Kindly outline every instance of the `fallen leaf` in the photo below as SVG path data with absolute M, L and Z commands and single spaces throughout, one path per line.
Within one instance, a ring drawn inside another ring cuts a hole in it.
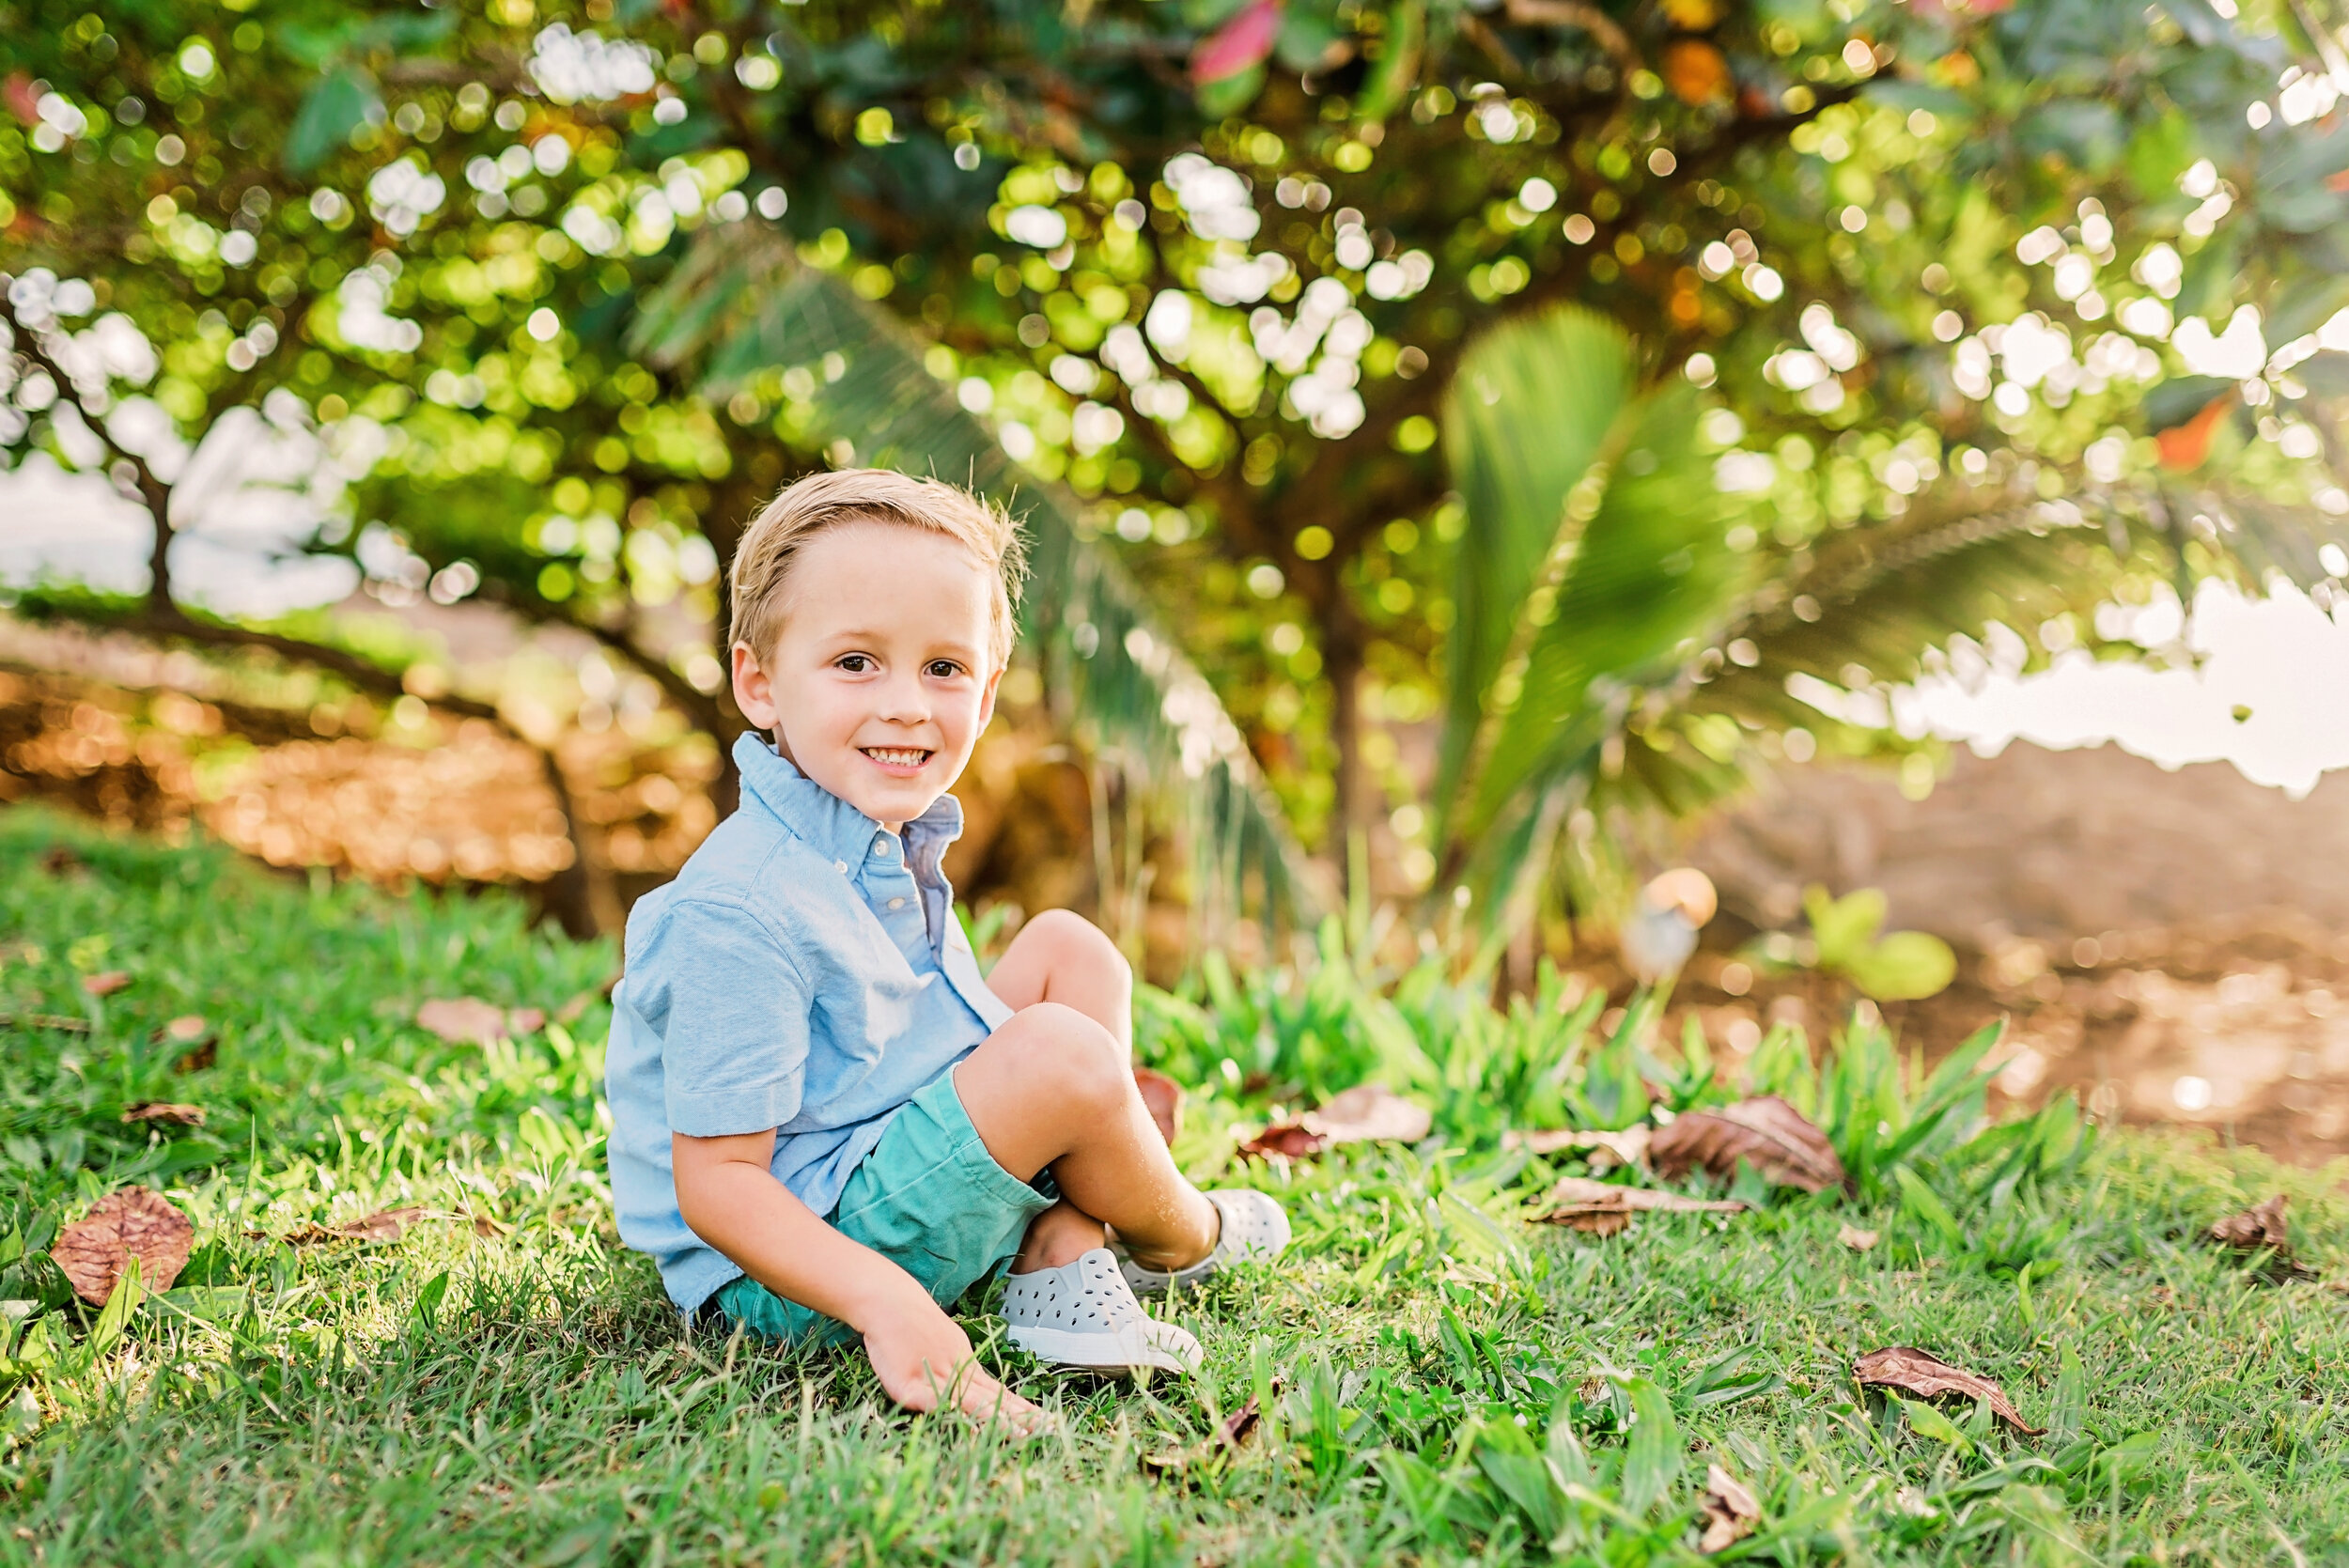
M 1240 1408 L 1224 1417 L 1210 1438 L 1195 1447 L 1173 1446 L 1145 1456 L 1141 1462 L 1143 1471 L 1154 1478 L 1178 1473 L 1201 1461 L 1237 1456 L 1261 1427 L 1261 1409 L 1257 1396 L 1252 1395 Z M 1272 1386 L 1277 1396 L 1284 1384 L 1277 1377 Z
M 131 1186 L 107 1196 L 78 1221 L 60 1230 L 49 1251 L 84 1302 L 103 1307 L 131 1258 L 139 1260 L 141 1285 L 150 1291 L 169 1290 L 187 1262 L 194 1235 L 193 1223 L 165 1199 L 142 1186 Z
M 514 1227 L 502 1221 L 481 1209 L 468 1209 L 464 1216 L 471 1222 L 477 1236 L 486 1239 L 500 1239 L 511 1234 Z
M 332 1228 L 332 1234 L 342 1239 L 376 1242 L 397 1241 L 412 1224 L 428 1216 L 428 1210 L 421 1206 L 406 1206 L 375 1212 L 349 1224 Z
M 210 1032 L 208 1021 L 201 1016 L 190 1014 L 174 1017 L 155 1030 L 150 1037 L 155 1044 L 181 1046 L 183 1054 L 175 1062 L 175 1071 L 184 1073 L 201 1070 L 215 1064 L 217 1058 L 217 1037 Z
M 1952 1366 L 1915 1347 L 1896 1346 L 1873 1351 L 1855 1361 L 1855 1373 L 1861 1384 L 1893 1388 L 1924 1397 L 1954 1393 L 1988 1403 L 1994 1413 L 2022 1434 L 2038 1436 L 2046 1430 L 2026 1423 L 2002 1390 L 1993 1382 Z
M 519 1008 L 508 1012 L 478 998 L 428 1000 L 414 1013 L 417 1025 L 445 1041 L 486 1046 L 502 1039 L 533 1033 L 543 1027 L 547 1019 L 543 1009 Z
M 85 862 L 76 851 L 68 846 L 60 844 L 50 846 L 40 857 L 41 867 L 52 877 L 62 876 L 81 868 Z
M 1857 1228 L 1846 1222 L 1839 1227 L 1838 1241 L 1845 1247 L 1858 1251 L 1866 1251 L 1875 1248 L 1880 1239 L 1878 1232 Z
M 1751 1097 L 1716 1111 L 1688 1111 L 1654 1134 L 1648 1149 L 1657 1172 L 1672 1180 L 1700 1168 L 1721 1179 L 1733 1180 L 1741 1158 L 1768 1182 L 1813 1192 L 1843 1185 L 1846 1175 L 1837 1156 L 1816 1126 L 1779 1095 Z
M 1653 1129 L 1641 1126 L 1620 1132 L 1591 1129 L 1544 1129 L 1521 1132 L 1513 1129 L 1502 1133 L 1503 1149 L 1523 1148 L 1541 1156 L 1562 1153 L 1584 1153 L 1594 1172 L 1603 1172 L 1612 1166 L 1643 1167 L 1647 1161 Z
M 1416 1142 L 1427 1137 L 1432 1127 L 1432 1115 L 1427 1110 L 1404 1098 L 1380 1084 L 1364 1084 L 1344 1091 L 1315 1111 L 1307 1113 L 1304 1122 L 1334 1144 L 1360 1141 Z
M 1709 1467 L 1703 1503 L 1704 1529 L 1698 1548 L 1706 1555 L 1719 1552 L 1751 1532 L 1761 1517 L 1759 1501 L 1750 1489 L 1716 1464 Z
M 127 1108 L 120 1118 L 124 1124 L 157 1123 L 175 1126 L 201 1127 L 205 1124 L 206 1114 L 204 1108 L 195 1105 L 157 1102 L 136 1102 Z
M 1591 1209 L 1561 1211 L 1537 1217 L 1540 1221 L 1559 1224 L 1576 1231 L 1600 1237 L 1613 1236 L 1630 1228 L 1632 1214 L 1629 1210 L 1595 1208 Z
M 2289 1199 L 2280 1192 L 2248 1210 L 2220 1219 L 2210 1228 L 2209 1238 L 2217 1244 L 2248 1252 L 2272 1248 L 2281 1256 L 2289 1256 L 2291 1249 L 2282 1214 Z
M 42 1030 L 76 1033 L 90 1032 L 91 1025 L 85 1019 L 36 1013 L 32 1014 L 0 1015 L 0 1026 L 24 1030 Z
M 1340 1093 L 1321 1107 L 1291 1121 L 1273 1125 L 1240 1146 L 1241 1154 L 1293 1159 L 1310 1157 L 1334 1145 L 1366 1141 L 1417 1142 L 1427 1137 L 1432 1127 L 1431 1112 L 1379 1084 L 1362 1084 Z
M 1330 1140 L 1307 1127 L 1299 1120 L 1273 1125 L 1239 1145 L 1238 1154 L 1268 1158 L 1294 1159 L 1309 1157 L 1328 1148 Z
M 1747 1205 L 1735 1200 L 1702 1200 L 1656 1189 L 1627 1187 L 1578 1177 L 1563 1177 L 1546 1194 L 1541 1212 L 1532 1217 L 1538 1222 L 1563 1224 L 1595 1234 L 1611 1236 L 1626 1227 L 1633 1213 L 1652 1211 L 1729 1213 L 1743 1211 Z
M 1136 1086 L 1154 1124 L 1170 1147 L 1180 1130 L 1183 1091 L 1174 1079 L 1161 1072 L 1144 1067 L 1137 1067 L 1132 1071 Z
M 84 991 L 93 997 L 105 997 L 120 991 L 132 983 L 132 976 L 125 970 L 107 970 L 85 976 L 81 984 Z

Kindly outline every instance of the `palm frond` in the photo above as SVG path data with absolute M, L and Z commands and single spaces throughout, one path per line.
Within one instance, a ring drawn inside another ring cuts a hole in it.
M 1469 532 L 1460 548 L 1454 706 L 1443 745 L 1441 838 L 1454 877 L 1473 887 L 1510 881 L 1548 859 L 1553 830 L 1644 686 L 1673 683 L 1700 640 L 1727 613 L 1746 563 L 1720 547 L 1724 512 L 1697 443 L 1695 393 L 1683 386 L 1639 392 L 1628 337 L 1605 318 L 1566 307 L 1495 330 L 1467 354 L 1445 408 L 1448 456 L 1468 507 Z
M 784 236 L 763 225 L 739 224 L 705 229 L 670 280 L 646 302 L 630 333 L 630 349 L 665 366 L 694 365 L 710 394 L 724 396 L 762 371 L 821 364 L 815 398 L 843 460 L 941 477 L 998 500 L 1021 516 L 1028 536 L 1030 578 L 1021 612 L 1025 640 L 1038 653 L 1064 723 L 1098 753 L 1124 756 L 1134 782 L 1180 805 L 1199 893 L 1213 915 L 1254 906 L 1276 924 L 1317 920 L 1321 906 L 1304 859 L 1223 704 L 1167 629 L 1158 622 L 1124 565 L 1080 527 L 1077 499 L 1018 470 L 986 424 L 964 409 L 923 364 L 926 345 L 885 311 L 855 295 L 838 277 L 800 262 Z

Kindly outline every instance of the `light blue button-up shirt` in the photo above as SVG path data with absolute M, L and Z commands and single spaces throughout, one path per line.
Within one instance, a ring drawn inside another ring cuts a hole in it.
M 605 1082 L 613 1123 L 607 1152 L 619 1233 L 625 1243 L 656 1258 L 671 1298 L 689 1312 L 742 1271 L 687 1227 L 677 1207 L 672 1169 L 671 1134 L 709 1137 L 778 1130 L 771 1172 L 818 1216 L 832 1212 L 852 1170 L 875 1146 L 896 1110 L 1012 1016 L 984 983 L 953 907 L 941 859 L 963 827 L 959 803 L 947 795 L 904 829 L 902 839 L 805 777 L 755 731 L 739 737 L 733 752 L 743 782 L 740 808 L 714 831 L 671 883 L 639 899 L 627 924 L 625 977 L 615 991 Z

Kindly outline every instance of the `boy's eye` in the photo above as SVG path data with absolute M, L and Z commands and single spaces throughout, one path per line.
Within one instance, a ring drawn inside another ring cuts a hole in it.
M 946 660 L 932 660 L 928 667 L 928 674 L 934 678 L 945 679 L 952 678 L 961 673 L 961 667 L 954 661 Z
M 872 662 L 868 656 L 858 654 L 849 654 L 843 657 L 836 661 L 838 667 L 848 673 L 864 673 L 872 667 Z

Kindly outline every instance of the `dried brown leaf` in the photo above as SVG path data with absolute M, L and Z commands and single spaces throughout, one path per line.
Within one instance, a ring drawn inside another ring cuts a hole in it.
M 1632 1223 L 1632 1212 L 1625 1209 L 1594 1208 L 1590 1209 L 1563 1210 L 1536 1217 L 1541 1222 L 1552 1223 L 1599 1237 L 1612 1236 L 1627 1230 Z
M 206 1124 L 205 1109 L 197 1105 L 157 1102 L 137 1102 L 129 1106 L 120 1117 L 124 1124 L 148 1123 L 200 1127 Z
M 500 1220 L 483 1209 L 474 1208 L 467 1210 L 464 1217 L 470 1220 L 477 1236 L 486 1239 L 501 1239 L 512 1233 L 513 1227 Z
M 532 1033 L 544 1026 L 547 1015 L 538 1008 L 520 1008 L 507 1012 L 479 998 L 430 999 L 416 1008 L 415 1023 L 444 1041 L 486 1046 L 502 1039 Z
M 1333 1144 L 1361 1141 L 1418 1142 L 1427 1137 L 1432 1127 L 1431 1112 L 1380 1084 L 1363 1084 L 1346 1090 L 1302 1119 L 1309 1126 L 1324 1135 Z
M 1337 1144 L 1366 1141 L 1417 1142 L 1428 1136 L 1433 1125 L 1430 1111 L 1378 1084 L 1362 1084 L 1340 1093 L 1321 1107 L 1290 1121 L 1274 1125 L 1241 1145 L 1239 1153 L 1277 1158 L 1306 1158 Z
M 101 1201 L 84 1219 L 60 1230 L 49 1251 L 84 1302 L 103 1306 L 132 1257 L 138 1259 L 142 1286 L 154 1292 L 169 1289 L 186 1265 L 194 1241 L 194 1224 L 165 1199 L 142 1186 L 123 1188 Z
M 1252 1394 L 1242 1407 L 1227 1416 L 1219 1426 L 1216 1437 L 1224 1449 L 1236 1454 L 1254 1436 L 1261 1423 L 1261 1411 L 1258 1398 Z
M 331 1228 L 331 1234 L 339 1239 L 374 1242 L 397 1241 L 410 1226 L 428 1216 L 428 1211 L 421 1206 L 405 1206 L 372 1213 L 356 1221 Z
M 2022 1434 L 2039 1436 L 2046 1430 L 2027 1424 L 1998 1384 L 1951 1365 L 1921 1350 L 1906 1346 L 1893 1346 L 1868 1353 L 1855 1361 L 1855 1374 L 1863 1385 L 1890 1387 L 1928 1398 L 1953 1393 L 1988 1403 L 1994 1413 Z
M 208 1037 L 192 1049 L 179 1056 L 174 1063 L 174 1071 L 183 1076 L 210 1069 L 218 1063 L 218 1043 L 216 1037 Z
M 1614 1165 L 1637 1168 L 1646 1165 L 1654 1129 L 1641 1126 L 1619 1132 L 1591 1129 L 1548 1129 L 1503 1132 L 1503 1149 L 1524 1148 L 1536 1155 L 1547 1156 L 1561 1153 L 1582 1153 L 1595 1172 L 1603 1172 Z
M 1716 1464 L 1709 1467 L 1703 1508 L 1704 1529 L 1698 1548 L 1707 1555 L 1719 1552 L 1751 1532 L 1761 1518 L 1760 1504 L 1751 1490 Z
M 1687 1112 L 1655 1133 L 1648 1148 L 1657 1172 L 1674 1180 L 1698 1168 L 1724 1180 L 1733 1179 L 1741 1158 L 1768 1182 L 1813 1192 L 1843 1185 L 1846 1176 L 1836 1154 L 1817 1126 L 1789 1103 L 1775 1094 L 1750 1098 L 1718 1110 Z
M 0 1015 L 0 1026 L 26 1031 L 39 1030 L 75 1033 L 89 1033 L 92 1028 L 86 1019 L 34 1013 L 30 1014 Z
M 2209 1238 L 2217 1244 L 2246 1251 L 2274 1249 L 2282 1256 L 2290 1255 L 2290 1244 L 2283 1216 L 2289 1199 L 2280 1192 L 2245 1211 L 2220 1219 L 2210 1228 Z
M 120 991 L 130 986 L 132 978 L 128 971 L 117 970 L 98 972 L 84 977 L 81 984 L 84 991 L 93 997 L 105 997 Z
M 1223 1418 L 1214 1434 L 1203 1443 L 1191 1446 L 1172 1446 L 1144 1456 L 1140 1463 L 1144 1473 L 1157 1480 L 1180 1473 L 1197 1464 L 1237 1457 L 1261 1428 L 1261 1410 L 1258 1399 L 1252 1394 L 1241 1407 Z M 1274 1392 L 1280 1392 L 1281 1379 L 1274 1379 Z
M 78 870 L 85 864 L 77 852 L 68 846 L 60 844 L 50 846 L 40 857 L 40 862 L 45 872 L 53 877 L 60 877 Z
M 1621 1186 L 1586 1178 L 1561 1177 L 1545 1197 L 1542 1211 L 1532 1217 L 1538 1222 L 1561 1224 L 1595 1234 L 1612 1235 L 1626 1229 L 1633 1213 L 1655 1211 L 1725 1213 L 1740 1212 L 1748 1205 L 1732 1200 L 1702 1200 L 1655 1189 Z
M 1858 1251 L 1866 1251 L 1874 1249 L 1878 1243 L 1880 1236 L 1876 1231 L 1857 1228 L 1846 1222 L 1839 1225 L 1838 1241 L 1845 1247 Z
M 1174 1079 L 1161 1072 L 1144 1067 L 1137 1067 L 1132 1071 L 1136 1086 L 1154 1124 L 1166 1142 L 1172 1146 L 1180 1129 L 1183 1091 Z

